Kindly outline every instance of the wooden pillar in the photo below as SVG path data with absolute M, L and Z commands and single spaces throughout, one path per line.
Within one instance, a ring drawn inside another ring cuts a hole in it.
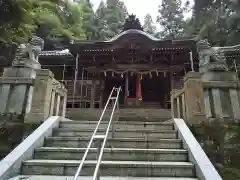
M 126 74 L 125 81 L 125 104 L 127 104 L 127 99 L 129 95 L 128 85 L 129 83 L 128 74 Z
M 67 94 L 65 94 L 63 98 L 63 102 L 62 107 L 63 105 L 62 112 L 62 117 L 65 117 L 66 113 L 66 109 L 67 99 Z
M 100 84 L 101 82 L 100 87 L 100 92 L 101 90 L 100 95 L 100 99 L 99 108 L 102 109 L 104 105 L 103 104 L 104 88 L 105 88 L 105 80 L 100 80 Z
M 169 77 L 170 81 L 170 86 L 171 90 L 173 90 L 174 84 L 173 73 L 171 69 L 169 72 L 170 79 Z
M 139 78 L 137 74 L 136 77 L 136 98 L 135 96 L 136 100 L 136 105 L 138 105 L 139 91 Z
M 96 88 L 96 81 L 94 78 L 92 81 L 91 94 L 91 101 L 90 108 L 95 108 L 95 102 Z

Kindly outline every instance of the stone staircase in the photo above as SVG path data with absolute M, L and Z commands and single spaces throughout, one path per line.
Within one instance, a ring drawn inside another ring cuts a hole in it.
M 188 151 L 183 148 L 183 143 L 178 137 L 177 132 L 174 128 L 173 124 L 166 124 L 155 121 L 144 121 L 124 120 L 116 123 L 115 128 L 114 138 L 109 137 L 104 152 L 100 168 L 101 180 L 109 179 L 128 180 L 141 180 L 146 179 L 151 180 L 155 179 L 162 180 L 197 180 L 194 164 L 190 163 L 188 159 Z M 56 179 L 63 180 L 73 179 L 80 161 L 84 153 L 90 138 L 96 125 L 97 121 L 61 121 L 58 127 L 54 129 L 51 137 L 45 138 L 44 147 L 36 148 L 32 159 L 26 160 L 22 163 L 21 173 L 21 177 L 30 180 Z M 85 165 L 81 173 L 82 179 L 91 179 L 94 170 L 97 157 L 97 144 L 94 142 L 86 161 Z M 107 126 L 106 122 L 102 122 L 98 134 L 101 134 Z

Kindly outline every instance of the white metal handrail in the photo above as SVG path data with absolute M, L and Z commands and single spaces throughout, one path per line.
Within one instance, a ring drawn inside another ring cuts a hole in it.
M 103 142 L 101 148 L 101 150 L 99 146 L 99 150 L 98 159 L 96 165 L 95 172 L 94 170 L 93 180 L 99 179 L 99 169 L 102 158 L 103 153 L 106 142 L 108 135 L 112 122 L 113 117 L 116 107 L 118 103 L 118 100 L 121 89 L 121 87 L 117 88 L 113 87 L 106 104 L 101 115 L 96 127 L 90 140 L 86 150 L 83 156 L 79 166 L 76 173 L 74 177 L 74 180 L 77 180 L 79 176 L 84 164 L 94 139 L 103 140 Z M 115 101 L 110 118 L 106 131 L 104 135 L 100 137 L 101 136 L 96 136 L 96 134 L 100 125 L 106 110 L 109 103 L 111 99 Z M 117 92 L 117 96 L 113 98 L 113 94 L 115 90 Z

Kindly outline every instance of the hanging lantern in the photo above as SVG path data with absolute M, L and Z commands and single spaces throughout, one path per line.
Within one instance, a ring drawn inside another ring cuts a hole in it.
M 133 72 L 131 72 L 130 75 L 133 76 Z
M 107 76 L 107 74 L 105 70 L 104 72 L 104 76 Z
M 152 78 L 152 73 L 150 71 L 149 76 L 150 74 L 150 78 Z
M 114 72 L 112 70 L 112 77 L 114 77 Z
M 123 72 L 121 75 L 121 78 L 123 78 Z
M 166 78 L 166 72 L 164 70 L 164 78 Z
M 143 78 L 142 73 L 140 76 L 141 81 Z
M 156 75 L 158 76 L 158 71 L 156 71 Z

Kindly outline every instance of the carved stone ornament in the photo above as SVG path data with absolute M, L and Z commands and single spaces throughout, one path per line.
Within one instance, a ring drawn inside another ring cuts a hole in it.
M 35 36 L 26 44 L 20 44 L 17 49 L 16 52 L 15 57 L 13 61 L 12 66 L 17 67 L 17 66 L 21 66 L 33 68 L 37 69 L 41 68 L 41 66 L 39 62 L 39 55 L 42 50 L 44 45 L 44 41 L 42 38 Z
M 227 71 L 228 69 L 225 56 L 224 51 L 222 48 L 216 47 L 211 47 L 208 41 L 206 40 L 202 40 L 197 43 L 197 47 L 199 54 L 199 68 L 202 73 L 209 71 Z

